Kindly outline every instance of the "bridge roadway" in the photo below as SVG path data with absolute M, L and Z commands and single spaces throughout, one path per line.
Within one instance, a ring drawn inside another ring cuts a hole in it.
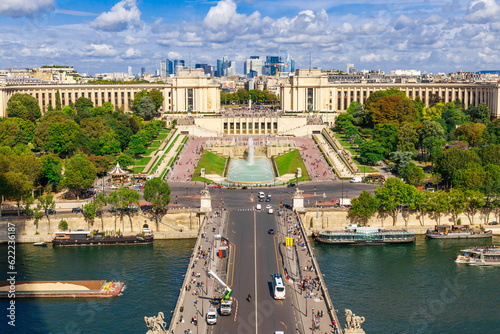
M 288 292 L 286 300 L 274 300 L 271 283 L 273 273 L 284 273 L 279 252 L 279 234 L 272 235 L 268 233 L 269 229 L 279 230 L 274 216 L 266 211 L 231 211 L 227 219 L 228 226 L 226 230 L 228 238 L 232 244 L 235 258 L 234 265 L 229 266 L 227 276 L 228 285 L 233 288 L 233 296 L 239 301 L 238 314 L 235 322 L 233 316 L 227 317 L 223 316 L 219 317 L 217 325 L 209 327 L 208 333 L 220 334 L 233 333 L 272 333 L 279 330 L 287 332 L 295 328 L 299 320 L 294 309 L 292 294 Z M 249 293 L 252 297 L 251 302 L 246 300 Z

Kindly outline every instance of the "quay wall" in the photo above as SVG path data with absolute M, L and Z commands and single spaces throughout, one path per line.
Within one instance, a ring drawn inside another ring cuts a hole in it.
M 156 227 L 156 221 L 149 216 L 140 212 L 133 214 L 130 218 L 126 215 L 123 216 L 123 224 L 119 217 L 108 213 L 104 214 L 102 221 L 100 217 L 96 217 L 93 224 L 88 223 L 83 217 L 81 213 L 72 213 L 53 215 L 49 216 L 50 220 L 45 216 L 39 220 L 38 227 L 38 234 L 36 234 L 37 229 L 33 219 L 28 219 L 21 217 L 4 217 L 0 218 L 0 242 L 5 242 L 7 239 L 7 228 L 10 223 L 15 225 L 16 231 L 16 242 L 38 242 L 43 241 L 48 242 L 52 240 L 52 236 L 54 232 L 61 231 L 58 226 L 62 219 L 68 223 L 68 230 L 75 231 L 79 229 L 87 230 L 116 231 L 120 230 L 124 234 L 136 234 L 142 231 L 143 225 L 147 224 L 149 228 L 153 230 L 156 239 L 196 238 L 199 227 L 205 215 L 204 213 L 200 213 L 198 209 L 176 209 L 170 211 L 163 216 L 159 225 L 159 231 Z
M 348 209 L 334 208 L 305 208 L 307 209 L 297 210 L 307 232 L 310 236 L 313 230 L 335 229 L 344 228 L 348 225 L 358 223 L 362 223 L 362 221 L 350 215 Z M 426 215 L 421 219 L 415 214 L 409 214 L 406 221 L 400 212 L 397 218 L 396 224 L 394 226 L 392 216 L 375 214 L 368 222 L 367 225 L 371 226 L 391 228 L 401 228 L 405 227 L 417 234 L 424 234 L 428 228 L 433 229 L 438 222 L 437 218 L 430 215 Z M 496 220 L 494 215 L 490 214 L 489 219 L 482 213 L 477 213 L 474 217 L 474 226 L 484 225 L 486 229 L 491 229 L 495 235 L 500 235 L 500 229 L 496 226 L 486 226 L 488 222 Z M 439 221 L 440 224 L 454 225 L 456 221 L 452 215 L 442 215 Z M 470 224 L 468 217 L 463 214 L 456 216 L 460 218 L 462 224 L 466 225 Z

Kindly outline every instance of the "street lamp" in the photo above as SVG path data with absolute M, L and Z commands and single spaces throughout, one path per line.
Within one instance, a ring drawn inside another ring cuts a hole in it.
M 315 324 L 314 319 L 314 307 L 312 307 L 312 332 L 314 333 Z

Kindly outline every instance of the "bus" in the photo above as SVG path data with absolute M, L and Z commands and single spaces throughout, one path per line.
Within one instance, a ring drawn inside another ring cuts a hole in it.
M 281 274 L 275 274 L 277 273 L 273 274 L 273 283 L 274 299 L 285 299 L 285 287 L 283 279 Z

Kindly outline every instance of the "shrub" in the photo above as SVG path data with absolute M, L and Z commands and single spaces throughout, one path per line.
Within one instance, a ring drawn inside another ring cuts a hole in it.
M 68 224 L 64 219 L 60 219 L 62 220 L 60 221 L 58 226 L 60 230 L 64 231 L 68 229 Z

